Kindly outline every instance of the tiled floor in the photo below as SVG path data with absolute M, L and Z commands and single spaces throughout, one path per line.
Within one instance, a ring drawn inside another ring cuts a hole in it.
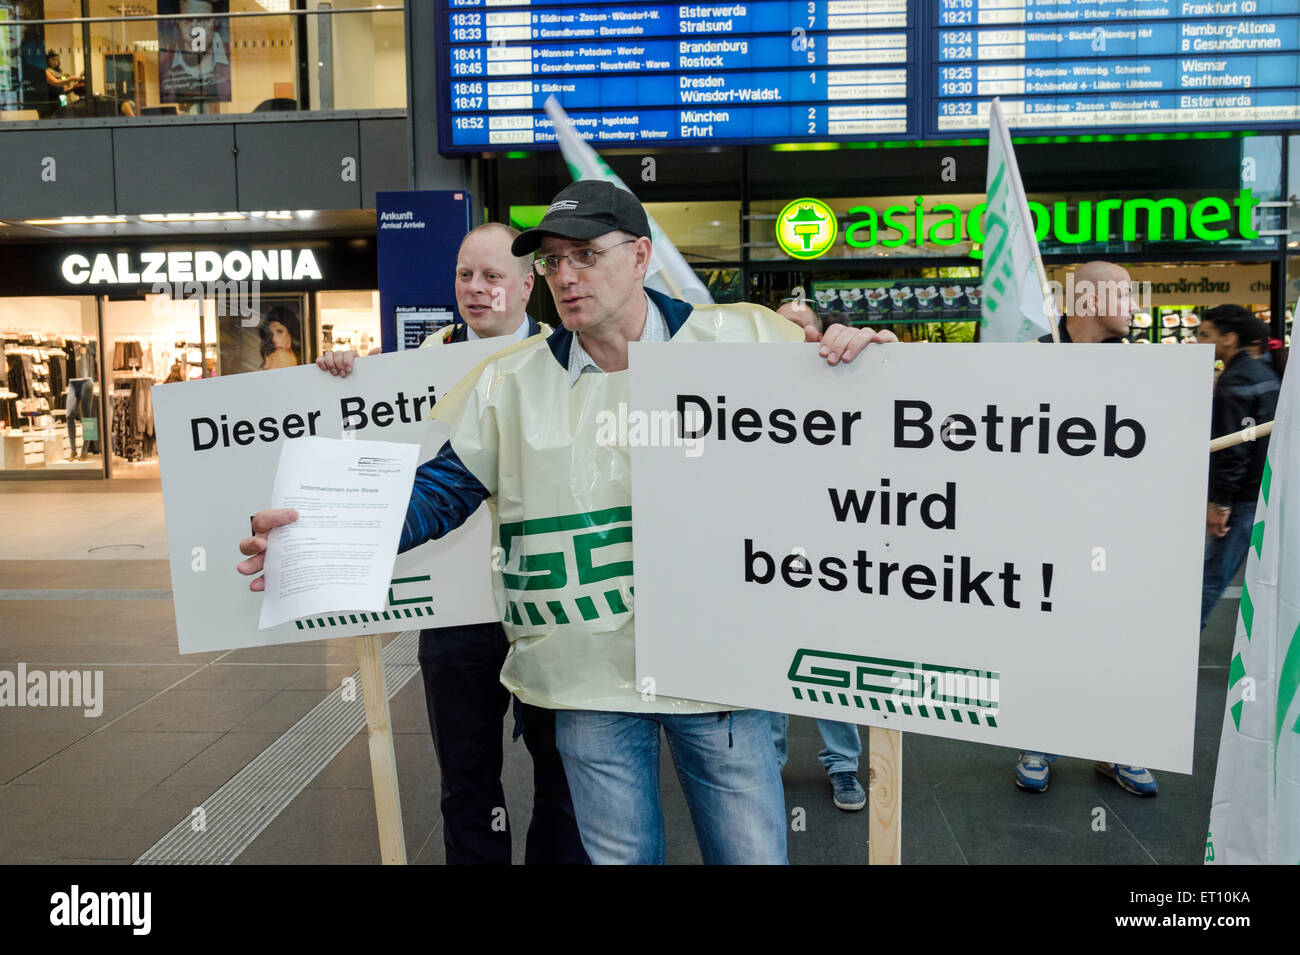
M 0 484 L 0 593 L 0 667 L 104 669 L 104 710 L 97 719 L 70 708 L 0 709 L 0 862 L 134 861 L 356 671 L 355 650 L 349 640 L 183 656 L 177 653 L 171 602 L 156 597 L 170 586 L 158 482 L 134 480 L 67 488 Z M 912 734 L 903 739 L 903 862 L 911 864 L 1059 863 L 1172 864 L 1201 862 L 1237 601 L 1224 600 L 1202 636 L 1193 775 L 1158 774 L 1161 796 L 1146 801 L 1126 794 L 1080 759 L 1056 762 L 1049 792 L 1032 797 L 1012 784 L 1015 751 Z M 243 851 L 239 863 L 371 863 L 379 857 L 366 738 L 359 733 Z M 813 721 L 795 717 L 790 722 L 790 760 L 785 772 L 787 811 L 801 820 L 788 837 L 793 864 L 867 862 L 867 815 L 836 810 L 817 754 L 821 744 Z M 422 865 L 444 861 L 437 771 L 418 676 L 396 693 L 391 704 L 408 859 Z M 690 819 L 665 746 L 661 774 L 670 863 L 699 862 Z M 522 834 L 531 809 L 531 764 L 522 742 L 511 743 L 504 726 L 506 806 L 516 832 Z M 12 599 L 12 591 L 89 590 L 109 599 Z M 523 839 L 516 837 L 514 856 L 522 862 Z M 128 550 L 95 550 L 137 544 Z

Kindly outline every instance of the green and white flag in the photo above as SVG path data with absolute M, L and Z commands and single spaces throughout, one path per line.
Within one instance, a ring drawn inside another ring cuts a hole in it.
M 1300 676 L 1300 375 L 1294 367 L 1283 380 L 1253 527 L 1228 678 L 1229 683 L 1206 846 L 1206 864 L 1300 864 Z
M 1055 320 L 1055 308 L 1045 290 L 1033 222 L 1020 176 L 1009 131 L 998 99 L 994 99 L 991 106 L 984 224 L 981 335 L 981 342 L 1019 342 L 1032 341 L 1050 332 Z
M 670 296 L 699 305 L 714 304 L 704 284 L 690 267 L 653 217 L 647 211 L 652 243 L 652 257 L 645 284 Z M 553 95 L 546 100 L 544 107 L 554 127 L 563 158 L 575 180 L 594 179 L 607 181 L 629 192 L 633 192 L 596 152 L 578 135 L 564 110 Z

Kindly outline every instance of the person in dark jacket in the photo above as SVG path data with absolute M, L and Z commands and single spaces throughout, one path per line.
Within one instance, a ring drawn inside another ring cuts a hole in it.
M 1224 590 L 1245 559 L 1249 547 L 1269 439 L 1264 436 L 1210 454 L 1209 479 L 1209 500 L 1206 513 L 1207 539 L 1203 576 L 1201 629 Z M 1222 305 L 1206 311 L 1198 331 L 1198 340 L 1215 345 L 1215 358 L 1224 362 L 1224 369 L 1215 387 L 1212 409 L 1212 437 L 1218 437 L 1273 420 L 1281 382 L 1269 357 L 1258 359 L 1252 356 L 1250 345 L 1267 339 L 1267 326 L 1240 305 Z
M 447 864 L 510 864 L 512 856 L 512 824 L 506 812 L 503 783 L 503 719 L 513 706 L 515 740 L 521 735 L 533 761 L 533 808 L 525 845 L 525 864 L 588 864 L 580 836 L 568 784 L 556 745 L 554 711 L 521 703 L 501 684 L 500 674 L 510 646 L 501 622 L 422 629 L 418 657 L 425 686 L 426 704 L 440 773 L 444 847 Z M 455 290 L 459 320 L 428 337 L 420 347 L 444 346 L 489 337 L 520 341 L 550 329 L 527 315 L 526 308 L 535 277 L 529 257 L 514 257 L 510 247 L 519 231 L 500 223 L 486 223 L 468 232 L 457 254 Z M 350 373 L 357 355 L 350 350 L 322 354 L 317 366 L 339 376 Z

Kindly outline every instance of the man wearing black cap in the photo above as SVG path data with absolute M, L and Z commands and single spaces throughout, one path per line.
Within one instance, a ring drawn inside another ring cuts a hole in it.
M 626 445 L 602 440 L 596 418 L 628 401 L 628 343 L 634 341 L 821 341 L 820 355 L 830 364 L 851 360 L 871 342 L 895 340 L 891 334 L 834 326 L 823 335 L 802 331 L 766 308 L 747 304 L 696 307 L 643 287 L 652 254 L 648 219 L 635 196 L 608 183 L 582 180 L 558 194 L 540 224 L 513 241 L 514 255 L 538 253 L 533 266 L 547 279 L 563 326 L 546 339 L 529 339 L 494 355 L 452 389 L 433 412 L 451 428 L 451 436 L 435 458 L 418 469 L 402 537 L 402 551 L 457 528 L 485 499 L 493 507 L 503 562 L 496 593 L 511 647 L 500 679 L 522 702 L 555 710 L 557 739 L 585 848 L 593 863 L 660 863 L 665 859 L 665 835 L 658 786 L 660 732 L 668 737 L 705 863 L 784 863 L 787 820 L 767 712 L 729 711 L 709 703 L 656 696 L 652 685 L 636 685 L 629 459 Z M 267 530 L 286 521 L 282 512 L 261 512 L 255 524 L 256 536 L 241 542 L 243 574 L 260 572 Z

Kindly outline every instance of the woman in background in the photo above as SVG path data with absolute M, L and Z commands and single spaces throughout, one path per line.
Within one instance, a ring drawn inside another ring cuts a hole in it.
M 284 306 L 275 306 L 268 311 L 260 329 L 263 360 L 260 370 L 298 366 L 301 350 L 301 339 L 299 319 L 290 309 Z

